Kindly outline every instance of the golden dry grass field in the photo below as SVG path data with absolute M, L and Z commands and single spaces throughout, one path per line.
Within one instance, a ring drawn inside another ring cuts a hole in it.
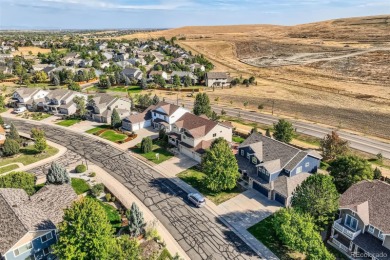
M 38 47 L 33 46 L 29 46 L 27 47 L 19 47 L 17 51 L 12 54 L 17 55 L 29 55 L 29 54 L 31 50 L 32 55 L 37 55 L 39 52 L 44 54 L 47 53 L 48 53 L 52 50 L 50 49 L 46 49 Z M 66 49 L 64 49 L 59 49 L 59 51 L 62 51 Z
M 233 101 L 234 106 L 242 106 L 244 101 L 249 101 L 249 109 L 256 109 L 261 103 L 267 113 L 271 110 L 271 104 L 275 101 L 275 113 L 357 131 L 384 138 L 390 139 L 390 16 L 377 16 L 335 20 L 294 26 L 254 25 L 219 26 L 192 26 L 149 33 L 128 35 L 121 38 L 132 38 L 183 37 L 187 40 L 177 41 L 182 47 L 195 53 L 203 54 L 215 64 L 215 71 L 228 71 L 232 77 L 248 77 L 253 74 L 257 80 L 257 85 L 247 88 L 243 86 L 209 92 L 213 101 L 217 96 L 222 103 Z

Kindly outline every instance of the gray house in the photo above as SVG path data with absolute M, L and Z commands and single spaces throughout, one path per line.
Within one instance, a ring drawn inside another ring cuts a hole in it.
M 143 74 L 141 70 L 137 68 L 126 68 L 122 70 L 122 74 L 126 76 L 131 80 L 141 80 L 143 76 Z
M 198 77 L 191 72 L 185 71 L 173 71 L 171 74 L 171 83 L 173 83 L 173 79 L 175 75 L 179 76 L 181 82 L 183 85 L 186 76 L 190 77 L 191 80 L 193 85 L 197 84 L 198 82 Z
M 259 133 L 252 133 L 239 147 L 236 155 L 242 179 L 248 182 L 249 186 L 263 194 L 268 198 L 279 202 L 285 206 L 290 205 L 291 198 L 295 188 L 313 173 L 317 171 L 320 163 L 321 157 L 318 153 L 312 150 L 303 151 L 287 144 L 262 135 Z
M 365 180 L 351 186 L 340 198 L 339 213 L 338 219 L 333 224 L 330 238 L 327 242 L 349 257 L 355 259 L 390 259 L 390 220 L 389 216 L 390 210 L 390 184 L 377 180 L 371 181 Z
M 68 184 L 62 185 L 46 185 L 33 195 L 29 197 L 23 189 L 1 188 L 0 191 L 0 259 L 11 260 L 40 259 L 56 259 L 51 250 L 51 246 L 57 242 L 57 238 L 56 225 L 63 220 L 63 210 L 71 205 L 73 201 L 78 198 L 72 187 Z

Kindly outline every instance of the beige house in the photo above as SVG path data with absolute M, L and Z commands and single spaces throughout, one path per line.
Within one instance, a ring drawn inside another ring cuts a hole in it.
M 131 100 L 117 97 L 106 94 L 98 94 L 89 102 L 88 107 L 89 112 L 87 116 L 88 116 L 90 120 L 97 121 L 97 122 L 111 124 L 111 116 L 114 109 L 116 109 L 122 119 L 130 115 Z
M 71 115 L 77 112 L 77 107 L 73 100 L 76 96 L 83 97 L 86 102 L 87 98 L 87 95 L 74 91 L 66 89 L 55 89 L 57 90 L 50 91 L 48 95 L 46 95 L 44 109 L 55 114 Z
M 208 87 L 223 87 L 230 86 L 230 79 L 226 72 L 207 72 L 205 78 L 207 88 Z

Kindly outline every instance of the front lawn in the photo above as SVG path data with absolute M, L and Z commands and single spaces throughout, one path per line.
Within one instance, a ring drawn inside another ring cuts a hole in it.
M 33 145 L 30 146 L 21 148 L 19 154 L 11 157 L 7 157 L 1 158 L 0 163 L 0 167 L 3 166 L 10 164 L 17 163 L 21 163 L 24 165 L 28 165 L 47 158 L 52 156 L 58 153 L 58 149 L 50 146 L 46 149 L 44 153 L 37 153 Z
M 78 119 L 66 119 L 68 120 L 63 120 L 55 124 L 63 126 L 68 127 L 80 122 L 82 120 Z
M 94 128 L 87 130 L 86 133 L 93 134 L 101 130 L 109 129 L 112 127 L 109 125 L 100 125 L 102 126 L 98 126 Z
M 116 208 L 107 203 L 101 201 L 93 197 L 89 197 L 97 201 L 103 208 L 106 213 L 110 223 L 115 230 L 115 234 L 117 230 L 118 231 L 119 228 L 121 228 L 121 216 Z
M 235 188 L 229 191 L 214 192 L 207 188 L 204 184 L 204 179 L 206 176 L 204 173 L 198 170 L 194 167 L 186 170 L 176 175 L 182 180 L 196 189 L 205 196 L 212 201 L 217 205 L 222 203 L 240 194 L 243 190 L 238 184 Z
M 125 140 L 127 137 L 127 135 L 118 133 L 113 130 L 109 130 L 105 131 L 99 136 L 105 139 L 113 142 L 117 142 Z
M 142 153 L 141 148 L 141 144 L 138 144 L 133 148 L 131 150 L 136 153 L 140 155 L 156 164 L 162 163 L 163 162 L 173 157 L 173 154 L 168 151 L 164 148 L 160 146 L 154 141 L 153 148 L 153 149 L 151 152 L 147 153 Z M 157 152 L 159 155 L 159 160 L 157 160 L 156 156 Z
M 78 196 L 79 195 L 82 194 L 90 190 L 90 186 L 89 185 L 84 179 L 76 178 L 71 178 L 71 185 L 74 190 Z
M 298 259 L 293 256 L 297 253 L 292 251 L 285 247 L 282 243 L 277 237 L 274 231 L 272 223 L 273 216 L 269 216 L 248 229 L 248 233 L 249 232 L 257 239 L 261 242 L 269 249 L 278 257 L 282 260 Z
M 0 174 L 2 174 L 16 169 L 20 167 L 16 164 L 11 164 L 0 168 Z

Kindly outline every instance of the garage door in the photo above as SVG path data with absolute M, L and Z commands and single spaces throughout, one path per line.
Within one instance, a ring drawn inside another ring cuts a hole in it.
M 265 196 L 268 197 L 268 190 L 257 183 L 255 182 L 253 182 L 253 188 L 261 193 Z
M 275 193 L 275 200 L 282 204 L 283 205 L 285 205 L 285 198 L 277 193 Z

